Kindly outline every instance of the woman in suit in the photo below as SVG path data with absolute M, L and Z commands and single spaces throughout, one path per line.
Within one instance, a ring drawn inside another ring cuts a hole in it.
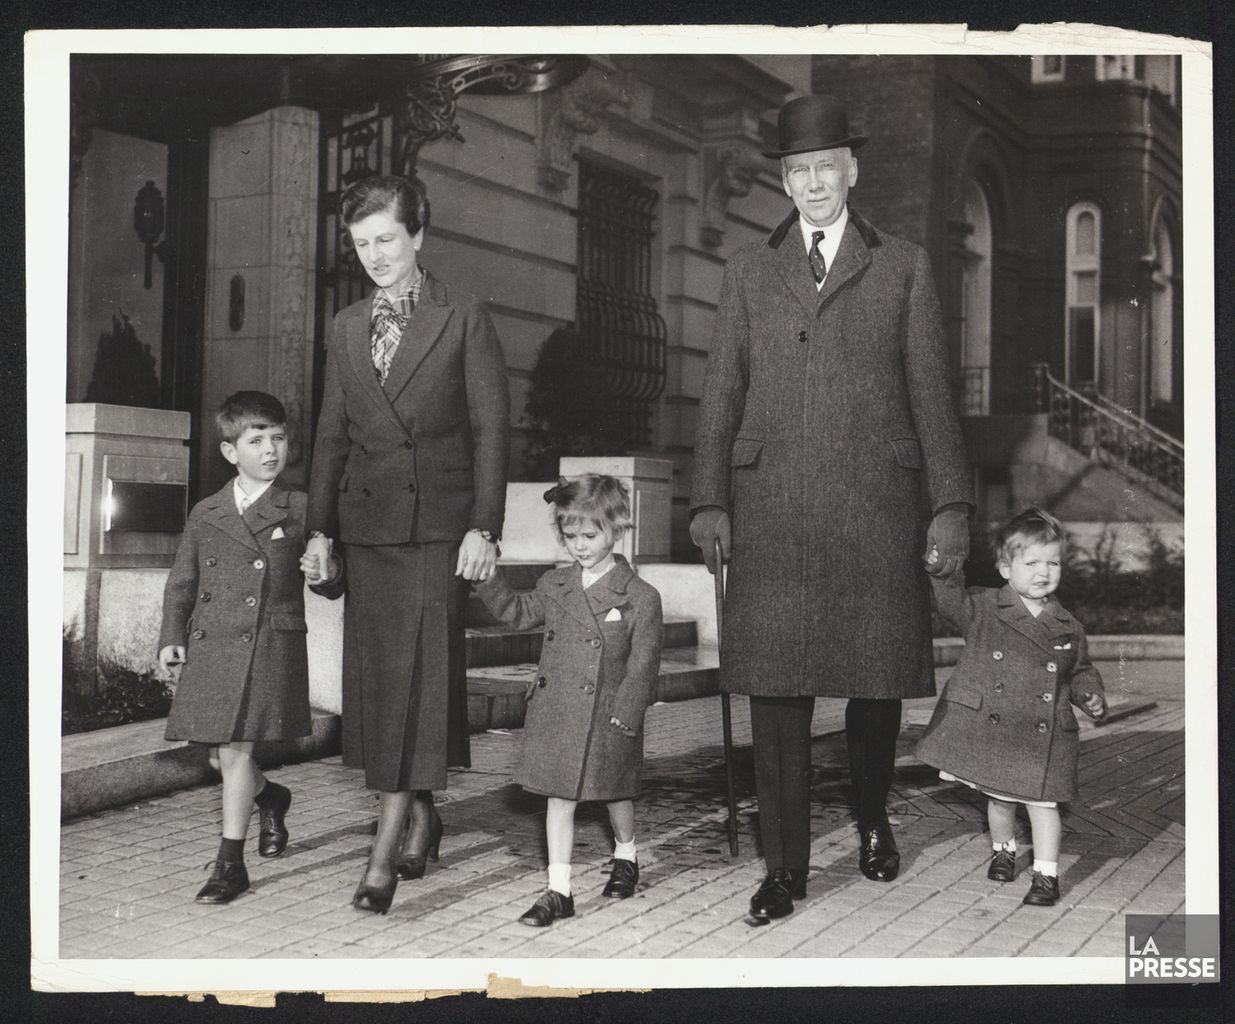
M 367 786 L 380 792 L 378 827 L 366 871 L 352 902 L 357 910 L 387 912 L 399 878 L 419 878 L 429 857 L 435 860 L 443 829 L 431 793 L 446 786 L 447 766 L 469 766 L 463 621 L 469 582 L 492 574 L 504 513 L 509 434 L 509 396 L 502 352 L 489 317 L 477 299 L 455 292 L 418 265 L 429 217 L 429 202 L 422 182 L 392 176 L 366 178 L 349 186 L 340 197 L 340 216 L 375 291 L 337 314 L 328 350 L 324 392 L 312 464 L 307 527 L 311 534 L 309 553 L 325 557 L 336 539 L 345 546 L 348 580 L 343 659 L 343 763 L 364 768 Z

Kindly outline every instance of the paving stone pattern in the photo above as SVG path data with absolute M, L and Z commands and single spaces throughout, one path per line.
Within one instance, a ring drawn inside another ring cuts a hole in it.
M 655 706 L 648 712 L 644 795 L 637 805 L 641 877 L 639 894 L 623 902 L 601 898 L 612 843 L 603 806 L 583 805 L 578 812 L 574 886 L 577 916 L 539 930 L 516 921 L 545 886 L 544 804 L 509 781 L 521 734 L 494 732 L 472 737 L 473 768 L 454 772 L 439 805 L 446 827 L 441 860 L 419 881 L 401 883 L 389 915 L 358 914 L 349 905 L 370 844 L 377 797 L 337 758 L 289 766 L 271 774 L 295 793 L 288 821 L 293 839 L 280 859 L 256 857 L 255 817 L 246 858 L 253 888 L 227 907 L 200 906 L 192 902 L 217 848 L 221 811 L 217 786 L 189 790 L 69 822 L 61 830 L 60 951 L 62 958 L 146 958 L 711 957 L 1121 956 L 1125 914 L 1181 912 L 1184 899 L 1183 703 L 1173 699 L 1101 730 L 1082 724 L 1081 801 L 1065 809 L 1060 904 L 1051 910 L 1021 906 L 1028 875 L 1002 886 L 985 879 L 989 850 L 982 795 L 945 783 L 910 756 L 925 713 L 908 701 L 891 810 L 903 861 L 899 879 L 887 885 L 868 882 L 856 870 L 857 841 L 849 805 L 842 701 L 817 701 L 809 894 L 791 917 L 757 929 L 743 923 L 748 901 L 764 872 L 758 854 L 747 702 L 733 699 L 741 849 L 736 859 L 728 854 L 718 698 Z M 1028 822 L 1019 822 L 1022 873 L 1029 867 Z

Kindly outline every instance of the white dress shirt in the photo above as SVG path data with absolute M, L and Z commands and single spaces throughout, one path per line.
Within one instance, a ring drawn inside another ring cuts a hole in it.
M 251 493 L 245 492 L 238 476 L 234 482 L 234 496 L 238 512 L 242 515 L 246 509 L 254 504 L 271 485 L 274 481 L 267 481 Z
M 846 204 L 837 220 L 827 227 L 819 228 L 808 223 L 803 217 L 799 216 L 798 221 L 808 257 L 812 247 L 812 233 L 822 230 L 826 233 L 820 243 L 819 248 L 829 272 L 834 263 L 848 218 L 848 210 Z M 826 280 L 826 273 L 823 280 L 817 283 L 817 289 L 821 290 Z

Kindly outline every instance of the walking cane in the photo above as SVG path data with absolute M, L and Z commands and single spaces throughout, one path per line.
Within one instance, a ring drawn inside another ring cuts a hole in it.
M 738 840 L 734 778 L 730 694 L 722 691 L 721 696 L 723 739 L 726 781 L 728 816 L 728 836 L 731 856 L 737 857 L 738 851 Z M 721 542 L 717 537 L 714 548 L 716 620 L 718 653 L 720 648 L 722 632 L 724 592 L 723 563 Z

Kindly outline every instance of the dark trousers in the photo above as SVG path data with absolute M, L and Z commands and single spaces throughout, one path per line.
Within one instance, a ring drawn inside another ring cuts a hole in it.
M 767 871 L 783 868 L 806 871 L 809 859 L 810 819 L 811 724 L 815 698 L 807 697 L 750 697 L 750 708 L 753 751 L 762 846 Z M 873 826 L 886 818 L 886 802 L 891 787 L 901 715 L 901 700 L 853 699 L 846 706 L 846 735 L 860 831 Z

